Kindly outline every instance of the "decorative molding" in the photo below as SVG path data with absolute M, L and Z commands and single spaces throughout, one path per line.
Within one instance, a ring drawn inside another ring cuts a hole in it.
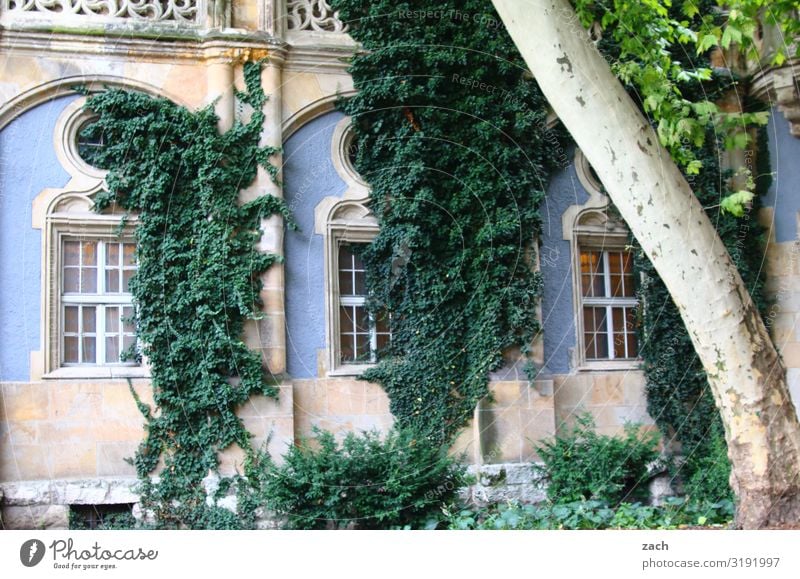
M 217 13 L 224 8 L 222 0 L 0 0 L 0 10 L 3 14 L 4 20 L 31 19 L 45 19 L 57 22 L 72 19 L 83 20 L 87 23 L 107 23 L 137 21 L 151 23 L 188 26 L 202 26 L 206 24 L 206 16 L 210 15 L 212 21 L 219 20 Z
M 790 125 L 791 134 L 800 139 L 800 60 L 792 60 L 784 66 L 777 68 L 768 68 L 754 76 L 751 86 L 751 94 L 755 97 L 766 102 L 771 106 L 777 106 L 778 110 L 783 113 Z
M 106 86 L 124 87 L 143 92 L 156 96 L 163 96 L 183 106 L 189 105 L 177 95 L 166 94 L 153 85 L 130 79 L 106 75 L 79 75 L 59 78 L 36 86 L 16 95 L 0 107 L 0 130 L 26 111 L 53 99 L 76 94 L 72 87 L 79 86 L 85 86 L 91 92 L 103 90 Z M 65 123 L 67 117 L 60 117 Z M 79 99 L 82 103 L 84 99 Z
M 342 33 L 347 32 L 348 27 L 340 20 L 338 11 L 334 11 L 326 0 L 288 0 L 286 4 L 287 11 L 286 18 L 286 30 Z

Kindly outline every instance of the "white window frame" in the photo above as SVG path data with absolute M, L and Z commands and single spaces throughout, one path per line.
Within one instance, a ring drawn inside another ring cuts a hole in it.
M 615 245 L 600 245 L 589 243 L 578 243 L 578 272 L 579 282 L 576 286 L 580 304 L 578 313 L 581 328 L 579 341 L 584 362 L 588 365 L 599 363 L 630 363 L 639 360 L 638 350 L 636 356 L 620 358 L 615 357 L 614 337 L 616 332 L 612 312 L 612 308 L 637 308 L 638 300 L 634 297 L 612 297 L 609 252 L 626 252 L 625 246 Z M 586 353 L 584 307 L 605 308 L 606 335 L 608 358 L 587 358 Z M 603 261 L 603 280 L 605 296 L 599 297 L 583 296 L 582 273 L 580 269 L 580 256 L 586 252 L 599 252 Z M 628 332 L 623 317 L 623 324 L 622 333 L 625 340 L 624 348 L 627 354 L 628 347 L 627 336 L 636 332 Z
M 345 363 L 341 362 L 342 345 L 341 340 L 342 334 L 340 325 L 340 317 L 336 317 L 337 329 L 335 344 L 336 365 L 341 369 L 349 366 L 360 368 L 375 365 L 378 361 L 378 333 L 375 319 L 372 312 L 368 312 L 369 351 L 370 357 L 369 361 L 361 362 L 351 362 Z M 352 295 L 342 296 L 339 287 L 339 275 L 341 271 L 341 265 L 339 261 L 339 251 L 342 244 L 353 245 L 366 245 L 368 241 L 360 241 L 356 242 L 338 238 L 336 242 L 335 254 L 336 258 L 336 271 L 335 280 L 338 303 L 337 312 L 340 307 L 366 307 L 368 295 Z M 353 287 L 355 287 L 355 270 L 353 270 Z
M 96 363 L 64 363 L 63 338 L 65 305 L 89 305 L 100 306 L 96 315 L 96 335 L 101 335 L 105 322 L 104 310 L 106 306 L 133 306 L 131 294 L 80 294 L 63 292 L 63 251 L 64 241 L 94 241 L 105 242 L 98 245 L 97 290 L 103 289 L 105 284 L 104 275 L 105 268 L 99 266 L 105 259 L 104 249 L 99 249 L 107 243 L 132 243 L 136 218 L 132 216 L 120 236 L 119 231 L 120 217 L 116 215 L 81 215 L 57 212 L 47 216 L 46 252 L 44 256 L 45 290 L 44 328 L 47 348 L 44 363 L 43 379 L 146 378 L 150 375 L 149 363 L 143 358 L 141 363 L 129 362 L 105 363 L 105 340 L 96 339 L 96 358 Z
M 636 307 L 640 304 L 636 298 L 622 297 L 587 298 L 582 295 L 581 265 L 580 261 L 581 251 L 601 251 L 606 261 L 609 251 L 624 251 L 628 245 L 628 238 L 617 228 L 611 233 L 593 231 L 591 227 L 578 226 L 573 232 L 572 242 L 573 248 L 573 278 L 574 314 L 576 337 L 573 359 L 576 371 L 621 370 L 640 369 L 641 361 L 640 353 L 634 358 L 611 358 L 600 359 L 586 358 L 583 305 L 594 307 L 606 306 L 607 326 L 609 330 L 609 353 L 613 356 L 613 318 L 610 314 L 610 307 Z M 605 265 L 604 283 L 608 284 L 610 279 L 607 260 Z M 610 287 L 606 286 L 606 293 L 610 294 Z M 639 343 L 637 349 L 642 350 Z
M 327 342 L 328 346 L 327 367 L 328 376 L 351 375 L 359 375 L 367 369 L 373 367 L 377 361 L 376 355 L 377 349 L 377 335 L 374 322 L 370 313 L 370 346 L 371 358 L 369 362 L 363 362 L 341 363 L 341 333 L 339 313 L 340 306 L 356 306 L 365 305 L 367 296 L 341 296 L 339 289 L 339 248 L 341 244 L 369 244 L 378 232 L 375 228 L 368 226 L 340 229 L 332 226 L 329 230 L 327 248 L 326 273 L 327 317 L 328 321 Z
M 59 273 L 60 292 L 59 321 L 59 341 L 63 349 L 63 339 L 66 335 L 65 326 L 66 307 L 78 306 L 80 312 L 86 306 L 95 308 L 95 362 L 65 362 L 64 352 L 60 351 L 59 367 L 91 366 L 122 366 L 137 367 L 140 363 L 133 361 L 106 362 L 106 339 L 109 335 L 106 331 L 106 308 L 115 307 L 120 309 L 119 331 L 116 336 L 120 339 L 120 349 L 124 348 L 124 334 L 122 320 L 122 310 L 126 307 L 133 308 L 132 294 L 124 292 L 109 293 L 105 287 L 106 257 L 108 244 L 135 244 L 132 238 L 111 239 L 99 237 L 74 237 L 66 235 L 61 237 L 60 245 L 62 269 Z M 97 244 L 95 293 L 68 293 L 64 291 L 63 260 L 64 244 L 67 242 L 92 242 Z M 78 360 L 82 359 L 83 340 L 79 339 L 83 334 L 83 315 L 78 315 Z M 137 270 L 135 266 L 125 266 L 121 261 L 119 266 L 113 269 L 120 272 Z

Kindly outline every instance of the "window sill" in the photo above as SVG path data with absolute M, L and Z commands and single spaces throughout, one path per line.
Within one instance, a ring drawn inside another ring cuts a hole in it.
M 333 370 L 327 372 L 328 377 L 360 376 L 365 371 L 375 367 L 375 364 L 355 364 L 351 365 L 347 365 L 341 366 Z
M 139 379 L 150 378 L 150 368 L 138 366 L 98 367 L 75 367 L 62 367 L 43 375 L 42 379 L 46 380 L 69 379 L 117 379 L 132 378 Z
M 585 362 L 576 368 L 576 371 L 580 373 L 584 372 L 613 371 L 623 371 L 642 370 L 642 359 L 635 359 L 637 360 L 613 361 L 597 361 Z

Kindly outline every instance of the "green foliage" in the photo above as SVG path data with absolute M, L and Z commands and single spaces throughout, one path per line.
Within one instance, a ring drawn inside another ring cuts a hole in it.
M 727 454 L 727 448 L 723 433 L 720 428 L 719 421 L 715 421 L 701 448 L 689 456 L 683 470 L 689 475 L 684 487 L 684 491 L 692 500 L 707 501 L 714 501 L 722 499 L 732 499 L 733 495 L 729 482 L 731 467 Z
M 698 174 L 704 159 L 696 154 L 696 149 L 703 146 L 710 128 L 720 135 L 728 148 L 745 148 L 749 143 L 749 135 L 744 127 L 767 124 L 768 115 L 758 111 L 728 112 L 717 107 L 714 92 L 700 94 L 687 88 L 700 82 L 709 81 L 715 76 L 705 54 L 719 45 L 727 49 L 732 44 L 752 46 L 757 30 L 754 9 L 742 10 L 743 6 L 761 4 L 764 0 L 690 0 L 673 2 L 669 0 L 573 0 L 578 16 L 585 27 L 599 26 L 604 36 L 604 47 L 613 46 L 611 62 L 613 71 L 621 81 L 636 92 L 645 113 L 649 115 L 657 130 L 661 143 L 687 174 Z M 784 7 L 782 12 L 773 11 L 773 17 L 798 31 L 793 15 Z M 716 5 L 737 6 L 723 19 Z
M 536 448 L 544 465 L 534 467 L 548 482 L 547 493 L 550 500 L 558 504 L 589 499 L 598 500 L 613 504 L 639 496 L 647 496 L 648 466 L 658 459 L 658 437 L 656 433 L 642 430 L 635 424 L 626 424 L 624 436 L 610 436 L 597 434 L 591 415 L 585 414 L 578 417 L 574 426 L 564 434 L 543 442 Z
M 331 3 L 351 25 L 351 34 L 365 48 L 352 59 L 350 69 L 358 94 L 340 103 L 340 109 L 352 117 L 359 144 L 356 168 L 371 186 L 370 206 L 380 221 L 380 233 L 364 254 L 374 311 L 385 308 L 392 312 L 392 346 L 386 357 L 363 377 L 381 384 L 389 395 L 392 413 L 401 427 L 415 429 L 435 444 L 450 440 L 470 417 L 478 400 L 488 395 L 487 374 L 501 364 L 503 351 L 516 346 L 526 351 L 538 330 L 536 310 L 542 282 L 533 271 L 534 241 L 540 225 L 538 210 L 550 170 L 558 163 L 561 132 L 546 129 L 547 105 L 490 3 L 485 0 L 455 0 L 395 2 L 388 0 L 337 0 Z
M 220 135 L 212 106 L 193 113 L 169 101 L 134 92 L 111 89 L 89 97 L 86 107 L 99 117 L 87 131 L 103 135 L 108 145 L 97 152 L 97 166 L 108 167 L 108 191 L 95 196 L 95 210 L 102 211 L 114 204 L 137 216 L 135 231 L 138 270 L 130 285 L 135 305 L 138 337 L 151 368 L 156 410 L 152 411 L 137 401 L 147 420 L 147 432 L 134 460 L 141 481 L 142 507 L 155 515 L 157 527 L 234 528 L 248 524 L 247 517 L 238 517 L 223 509 L 207 506 L 202 479 L 218 468 L 218 452 L 234 444 L 251 453 L 250 437 L 234 410 L 252 394 L 277 395 L 272 381 L 265 376 L 259 353 L 249 350 L 241 339 L 245 320 L 260 317 L 260 274 L 279 258 L 256 250 L 260 219 L 278 212 L 288 219 L 288 211 L 280 200 L 269 195 L 241 205 L 238 201 L 239 191 L 253 181 L 258 164 L 266 168 L 274 178 L 278 170 L 268 162 L 277 149 L 257 146 L 265 117 L 261 109 L 266 98 L 260 86 L 260 64 L 245 64 L 246 92 L 237 94 L 239 100 L 255 109 L 248 123 L 237 122 L 225 133 Z M 150 476 L 162 460 L 159 482 L 152 482 Z
M 281 466 L 268 462 L 261 465 L 253 465 L 247 476 L 259 487 L 266 507 L 285 518 L 287 528 L 300 529 L 349 528 L 376 529 L 399 527 L 420 527 L 437 514 L 441 503 L 453 500 L 458 490 L 464 483 L 463 467 L 447 454 L 447 449 L 416 438 L 412 432 L 391 430 L 383 440 L 377 431 L 360 434 L 348 433 L 340 445 L 329 432 L 317 431 L 316 437 L 291 448 Z
M 131 512 L 115 512 L 111 513 L 106 513 L 99 517 L 99 520 L 95 530 L 129 530 L 141 528 Z M 68 514 L 68 530 L 89 530 L 90 528 L 83 516 L 75 510 L 71 508 Z
M 510 503 L 457 511 L 447 510 L 440 527 L 459 530 L 536 530 L 637 529 L 674 529 L 689 526 L 713 526 L 728 525 L 733 518 L 734 510 L 732 501 L 721 501 L 717 503 L 698 503 L 676 498 L 668 498 L 662 506 L 652 506 L 624 502 L 613 507 L 603 501 L 593 500 L 554 504 L 522 505 Z

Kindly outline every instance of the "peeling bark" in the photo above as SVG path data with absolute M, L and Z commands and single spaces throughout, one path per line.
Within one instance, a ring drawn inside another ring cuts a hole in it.
M 660 144 L 655 132 L 619 83 L 589 37 L 567 0 L 493 0 L 495 7 L 548 100 L 604 183 L 612 200 L 655 267 L 677 305 L 705 369 L 724 424 L 732 467 L 731 484 L 738 498 L 737 526 L 750 529 L 800 521 L 800 426 L 786 386 L 786 374 L 776 350 L 730 256 L 683 175 Z M 615 171 L 614 166 L 635 167 L 635 172 Z M 686 223 L 678 234 L 668 224 Z M 564 96 L 581 94 L 582 102 Z

